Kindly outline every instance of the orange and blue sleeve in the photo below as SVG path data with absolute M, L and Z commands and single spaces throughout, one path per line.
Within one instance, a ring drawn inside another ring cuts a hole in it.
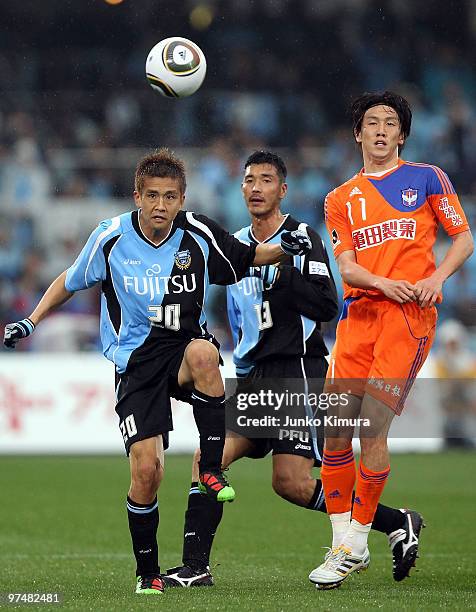
M 334 192 L 330 192 L 326 197 L 324 206 L 326 227 L 329 234 L 335 258 L 337 258 L 343 251 L 354 250 L 352 235 L 351 231 L 345 211 L 345 208 L 340 203 Z
M 430 171 L 427 188 L 427 195 L 431 208 L 446 232 L 450 236 L 466 231 L 470 228 L 462 207 L 454 188 L 447 174 L 437 167 L 433 166 Z

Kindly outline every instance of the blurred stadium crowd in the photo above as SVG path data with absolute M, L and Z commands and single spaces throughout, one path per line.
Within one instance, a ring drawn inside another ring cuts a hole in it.
M 188 161 L 187 208 L 209 215 L 233 232 L 249 220 L 239 191 L 244 161 L 253 149 L 267 147 L 281 152 L 289 168 L 289 193 L 283 209 L 325 234 L 322 211 L 324 195 L 359 169 L 360 159 L 345 111 L 352 96 L 364 90 L 391 88 L 410 98 L 414 113 L 413 133 L 404 151 L 405 159 L 441 165 L 450 176 L 473 225 L 476 215 L 476 143 L 475 2 L 341 0 L 192 1 L 177 3 L 144 0 L 140 5 L 129 0 L 114 8 L 100 1 L 35 3 L 31 1 L 4 7 L 0 47 L 0 80 L 4 86 L 0 103 L 0 325 L 27 315 L 54 276 L 70 265 L 95 223 L 132 207 L 134 163 L 151 147 L 170 145 Z M 202 46 L 208 59 L 208 75 L 202 90 L 187 100 L 166 100 L 158 97 L 144 81 L 144 62 L 148 51 L 158 40 L 172 34 L 187 36 Z M 61 323 L 50 323 L 50 329 L 21 345 L 25 350 L 67 348 L 72 334 L 77 349 L 97 348 L 97 296 L 89 291 L 68 303 Z M 476 257 L 448 282 L 439 317 L 458 320 L 469 330 L 476 330 Z M 229 349 L 223 292 L 216 290 L 209 311 L 211 327 Z M 437 254 L 447 239 L 440 236 Z M 16 34 L 21 23 L 22 41 Z

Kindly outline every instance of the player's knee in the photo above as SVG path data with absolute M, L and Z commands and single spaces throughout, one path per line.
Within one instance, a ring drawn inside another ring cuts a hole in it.
M 187 362 L 192 372 L 198 372 L 202 373 L 206 371 L 217 370 L 218 372 L 218 353 L 216 348 L 211 343 L 204 341 L 194 341 L 188 346 L 186 356 Z
M 145 491 L 155 491 L 158 487 L 163 477 L 163 469 L 157 459 L 145 459 L 136 465 L 132 474 L 132 479 L 135 485 L 136 485 Z

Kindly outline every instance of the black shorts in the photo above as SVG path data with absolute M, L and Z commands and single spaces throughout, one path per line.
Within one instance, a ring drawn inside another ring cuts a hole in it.
M 247 379 L 254 383 L 262 379 L 274 380 L 285 379 L 301 379 L 306 386 L 307 392 L 319 396 L 322 392 L 328 365 L 327 360 L 323 357 L 288 357 L 290 358 L 270 359 L 257 365 Z M 253 449 L 246 456 L 250 458 L 263 458 L 272 451 L 273 455 L 278 454 L 288 454 L 312 458 L 316 467 L 320 467 L 324 440 L 323 426 L 300 428 L 300 432 L 288 433 L 271 438 L 263 437 L 248 438 L 253 445 Z M 228 435 L 237 435 L 232 430 Z
M 131 445 L 135 442 L 162 434 L 164 449 L 168 448 L 169 442 L 168 432 L 173 429 L 170 397 L 191 403 L 191 391 L 178 386 L 178 374 L 186 347 L 194 338 L 171 334 L 161 338 L 153 348 L 153 354 L 139 360 L 130 362 L 124 374 L 116 374 L 116 393 L 117 401 L 115 409 L 119 417 L 119 425 L 125 446 L 126 454 L 129 455 Z M 219 349 L 218 343 L 212 336 L 202 338 L 211 341 Z

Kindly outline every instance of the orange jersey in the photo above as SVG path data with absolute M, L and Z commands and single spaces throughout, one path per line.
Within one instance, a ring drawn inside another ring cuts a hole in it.
M 328 194 L 325 203 L 325 217 L 336 259 L 343 251 L 354 250 L 357 263 L 374 274 L 395 280 L 406 280 L 413 283 L 432 274 L 436 269 L 433 250 L 439 222 L 450 236 L 468 230 L 469 226 L 455 191 L 447 175 L 438 167 L 425 164 L 413 163 L 398 160 L 398 166 L 380 176 L 368 175 L 361 172 Z M 344 297 L 354 297 L 364 294 L 378 294 L 378 292 L 352 288 L 344 283 Z

